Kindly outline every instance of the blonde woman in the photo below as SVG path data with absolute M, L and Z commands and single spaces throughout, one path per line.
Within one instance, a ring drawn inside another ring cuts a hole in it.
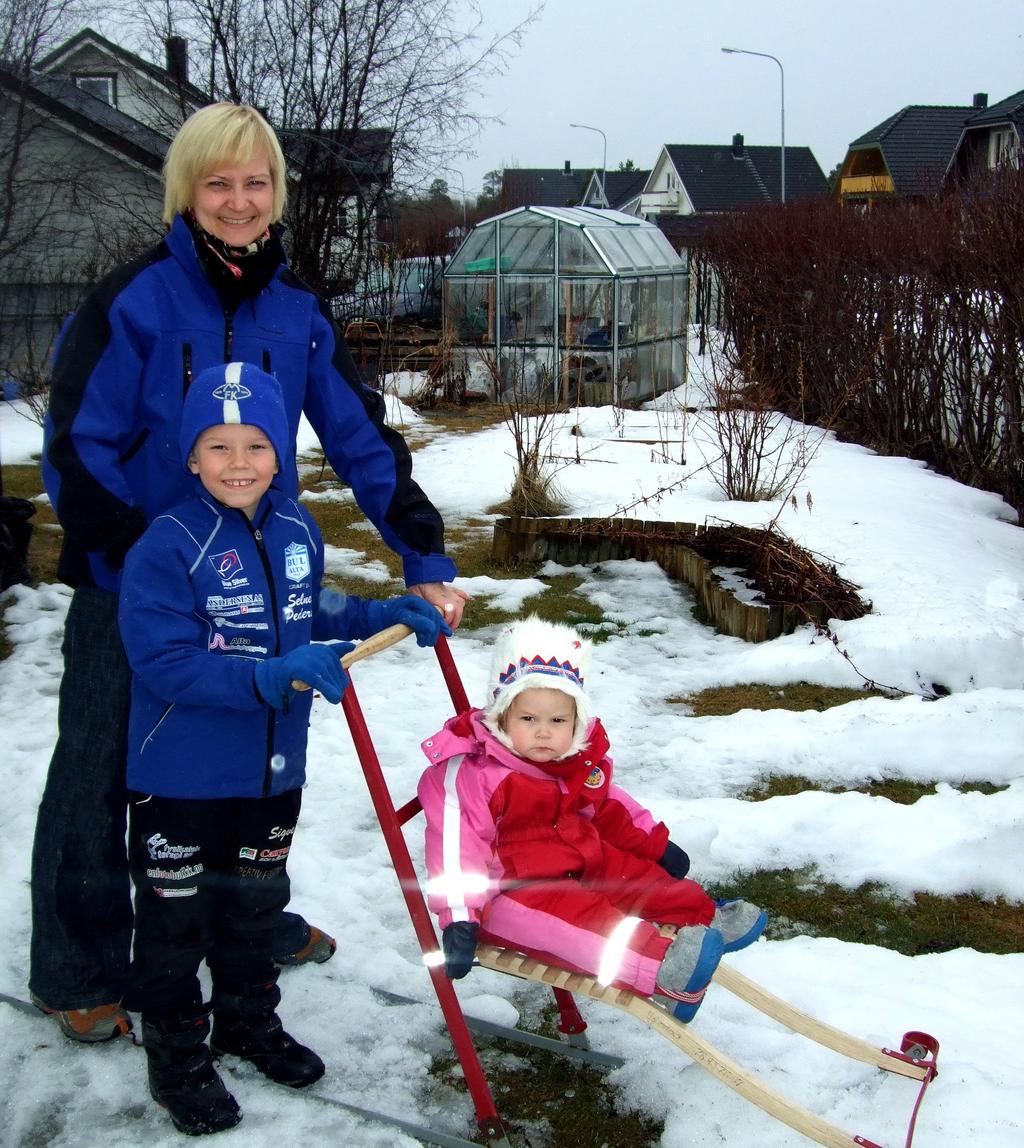
M 412 477 L 409 451 L 401 437 L 385 425 L 382 398 L 364 385 L 324 301 L 290 271 L 277 227 L 286 199 L 285 161 L 273 130 L 255 109 L 221 102 L 202 109 L 186 120 L 169 148 L 164 168 L 166 234 L 161 242 L 100 280 L 62 331 L 55 354 L 43 463 L 45 485 L 65 535 L 58 574 L 74 591 L 66 622 L 57 742 L 38 814 L 32 866 L 33 927 L 29 986 L 36 1005 L 55 1015 L 68 1038 L 90 1043 L 129 1032 L 131 1020 L 120 1004 L 128 967 L 132 919 L 125 841 L 125 741 L 131 679 L 115 621 L 123 557 L 152 519 L 189 493 L 177 447 L 183 398 L 199 371 L 232 360 L 246 362 L 275 377 L 283 394 L 289 431 L 279 481 L 286 494 L 296 495 L 295 436 L 303 412 L 317 433 L 331 464 L 390 547 L 402 557 L 407 587 L 441 608 L 454 628 L 461 618 L 465 595 L 448 585 L 456 570 L 444 553 L 442 520 Z M 335 949 L 333 939 L 291 913 L 274 950 L 280 964 L 327 960 Z M 223 581 L 223 632 L 244 634 L 247 573 L 231 568 Z

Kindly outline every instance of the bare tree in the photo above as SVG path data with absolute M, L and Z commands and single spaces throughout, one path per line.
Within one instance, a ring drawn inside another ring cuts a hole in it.
M 386 238 L 392 176 L 409 184 L 466 151 L 482 120 L 473 103 L 482 75 L 502 70 L 537 10 L 507 32 L 486 33 L 477 4 L 451 0 L 166 0 L 160 9 L 131 10 L 141 35 L 163 40 L 170 34 L 187 37 L 195 75 L 213 97 L 248 103 L 264 109 L 280 135 L 295 175 L 288 212 L 292 265 L 308 282 L 328 296 L 347 290 L 367 270 L 376 241 Z

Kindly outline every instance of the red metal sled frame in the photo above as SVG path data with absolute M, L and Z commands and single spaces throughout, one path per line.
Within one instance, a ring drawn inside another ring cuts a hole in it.
M 401 827 L 422 810 L 416 797 L 396 811 L 353 686 L 344 692 L 342 704 L 369 791 L 424 958 L 438 953 L 440 948 Z M 507 1138 L 453 985 L 444 972 L 443 965 L 427 961 L 427 969 L 445 1020 L 473 1102 L 480 1131 L 492 1144 L 507 1144 Z M 441 636 L 435 649 L 453 703 L 458 712 L 471 708 L 446 640 Z M 562 993 L 569 1001 L 580 1026 L 579 1031 L 586 1027 L 569 993 Z
M 423 810 L 417 797 L 396 810 L 353 687 L 345 691 L 342 704 L 367 785 L 427 967 L 473 1102 L 480 1131 L 495 1148 L 510 1147 L 453 984 L 444 974 L 437 937 L 401 827 Z M 813 1019 L 734 972 L 721 969 L 727 989 L 791 1029 L 841 1053 L 919 1080 L 921 1085 L 907 1131 L 905 1148 L 911 1148 L 918 1112 L 929 1082 L 937 1075 L 938 1042 L 926 1032 L 907 1032 L 899 1052 L 882 1048 L 881 1057 L 866 1043 Z M 881 1148 L 874 1141 L 835 1128 L 769 1090 L 675 1022 L 669 1022 L 669 1029 L 657 1015 L 642 1018 L 755 1105 L 821 1144 Z M 567 983 L 590 996 L 625 1008 L 621 1000 L 609 1001 L 605 989 L 587 985 L 590 979 L 546 966 L 538 966 L 539 976 L 513 968 L 505 970 L 551 986 L 561 1016 L 559 1028 L 571 1044 L 587 1047 L 586 1026 Z M 443 635 L 434 649 L 456 712 L 461 713 L 471 708 L 448 645 Z M 396 642 L 403 627 L 392 627 L 343 658 L 343 666 Z M 619 992 L 632 1003 L 625 1011 L 658 1011 L 646 999 Z M 749 1093 L 735 1082 L 740 1075 L 751 1081 Z M 510 951 L 497 950 L 494 954 L 514 958 Z M 519 963 L 529 966 L 537 964 L 528 959 Z

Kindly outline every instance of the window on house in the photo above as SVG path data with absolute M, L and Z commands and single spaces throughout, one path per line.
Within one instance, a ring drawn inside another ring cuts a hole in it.
M 92 96 L 101 100 L 111 106 L 116 106 L 116 77 L 112 74 L 87 74 L 75 76 L 75 83 L 78 88 Z
M 989 135 L 989 168 L 995 168 L 1017 165 L 1017 150 L 1015 136 L 1012 128 L 1007 127 L 994 130 Z

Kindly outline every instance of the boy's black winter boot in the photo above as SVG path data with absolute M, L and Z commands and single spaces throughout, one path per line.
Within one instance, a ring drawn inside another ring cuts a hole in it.
M 218 986 L 214 989 L 213 1002 L 214 1021 L 210 1047 L 216 1055 L 231 1054 L 249 1061 L 262 1073 L 276 1082 L 295 1088 L 303 1088 L 320 1079 L 325 1071 L 325 1065 L 315 1052 L 297 1042 L 286 1032 L 275 1010 L 280 1000 L 280 991 L 274 982 L 237 986 L 238 992 L 229 992 Z
M 238 1104 L 225 1087 L 214 1066 L 206 1038 L 210 1030 L 207 1010 L 196 1008 L 170 1015 L 142 1014 L 142 1032 L 147 1059 L 150 1092 L 156 1102 L 166 1108 L 176 1128 L 187 1135 L 203 1135 L 229 1129 L 238 1124 L 242 1117 Z

